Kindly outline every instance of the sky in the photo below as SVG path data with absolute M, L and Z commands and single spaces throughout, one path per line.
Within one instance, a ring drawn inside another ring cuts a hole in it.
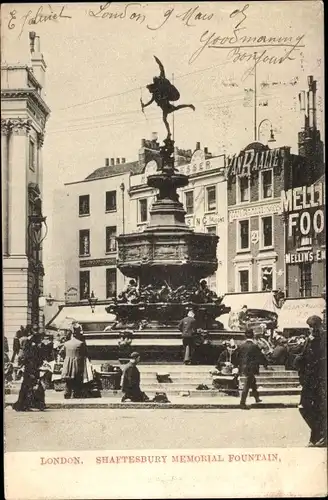
M 323 135 L 323 8 L 320 2 L 240 2 L 148 3 L 8 4 L 2 6 L 2 64 L 29 64 L 29 31 L 34 30 L 40 38 L 41 50 L 47 65 L 45 93 L 44 98 L 51 110 L 43 150 L 44 178 L 44 210 L 51 219 L 53 191 L 67 182 L 81 180 L 97 168 L 104 166 L 106 157 L 125 157 L 129 162 L 137 159 L 141 138 L 150 138 L 152 132 L 158 132 L 160 141 L 166 136 L 160 109 L 154 104 L 141 113 L 140 98 L 147 102 L 151 96 L 145 87 L 159 71 L 153 56 L 157 56 L 164 65 L 167 77 L 173 80 L 181 95 L 179 103 L 194 104 L 197 110 L 186 109 L 175 112 L 174 137 L 177 147 L 194 150 L 198 141 L 214 154 L 232 154 L 238 152 L 254 140 L 254 61 L 248 59 L 267 50 L 256 66 L 257 94 L 257 124 L 266 119 L 271 121 L 275 134 L 277 147 L 288 145 L 297 153 L 297 134 L 303 121 L 298 102 L 298 91 L 307 89 L 307 75 L 313 75 L 318 82 L 318 123 Z M 291 46 L 298 45 L 282 63 L 277 62 L 291 47 L 236 47 L 236 38 L 232 44 L 233 35 L 237 32 L 238 45 L 250 45 L 261 36 L 260 45 L 265 42 L 264 37 L 288 37 Z M 260 140 L 265 143 L 269 136 L 270 123 L 266 121 L 261 128 Z

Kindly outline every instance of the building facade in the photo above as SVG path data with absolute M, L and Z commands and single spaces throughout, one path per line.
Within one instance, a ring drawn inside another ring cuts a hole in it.
M 265 292 L 284 288 L 284 225 L 281 215 L 281 191 L 284 185 L 284 173 L 289 157 L 289 148 L 270 149 L 261 143 L 252 143 L 237 155 L 229 159 L 227 167 L 228 189 L 228 232 L 229 236 L 228 253 L 228 260 L 231 264 L 228 268 L 229 293 Z
M 1 129 L 2 139 L 1 143 L 2 165 L 1 173 L 2 177 L 3 277 L 4 299 L 4 333 L 10 344 L 19 327 L 31 323 L 42 325 L 43 315 L 39 305 L 39 299 L 43 291 L 43 280 L 42 249 L 40 243 L 44 235 L 44 226 L 45 218 L 42 214 L 42 148 L 46 123 L 50 111 L 44 100 L 44 89 L 46 65 L 40 50 L 40 39 L 31 32 L 30 37 L 31 60 L 27 65 L 1 65 Z

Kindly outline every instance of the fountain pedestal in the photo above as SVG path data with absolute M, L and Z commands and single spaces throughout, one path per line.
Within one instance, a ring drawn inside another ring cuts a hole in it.
M 136 333 L 132 336 L 140 341 L 136 344 L 132 341 L 131 348 L 141 350 L 140 345 L 147 345 L 147 357 L 156 351 L 162 355 L 162 360 L 168 361 L 180 354 L 181 346 L 180 334 L 177 325 L 191 307 L 195 312 L 199 327 L 208 331 L 213 340 L 219 330 L 219 326 L 215 319 L 228 310 L 215 294 L 205 297 L 198 282 L 214 273 L 217 268 L 216 250 L 219 239 L 216 235 L 195 232 L 186 225 L 185 218 L 186 213 L 177 193 L 177 189 L 188 185 L 188 177 L 176 171 L 173 158 L 174 142 L 167 138 L 161 150 L 161 162 L 157 173 L 148 177 L 147 185 L 158 190 L 157 197 L 150 210 L 150 219 L 148 227 L 141 233 L 124 234 L 117 237 L 118 249 L 117 266 L 124 275 L 139 282 L 139 290 L 145 291 L 131 301 L 121 297 L 108 307 L 107 311 L 116 315 L 117 319 L 113 332 L 123 331 L 128 328 Z M 171 355 L 174 348 L 175 356 Z

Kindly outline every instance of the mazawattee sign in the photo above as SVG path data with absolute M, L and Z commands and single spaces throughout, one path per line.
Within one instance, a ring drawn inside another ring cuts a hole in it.
M 249 177 L 252 173 L 264 170 L 273 169 L 281 166 L 285 151 L 284 147 L 283 148 L 270 149 L 258 151 L 251 149 L 241 152 L 237 157 L 236 155 L 227 158 L 227 178 L 237 177 Z

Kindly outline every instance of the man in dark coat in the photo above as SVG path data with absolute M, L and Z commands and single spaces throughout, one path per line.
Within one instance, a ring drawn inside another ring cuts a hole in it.
M 259 374 L 259 366 L 262 365 L 267 369 L 268 362 L 258 345 L 254 341 L 254 335 L 253 330 L 249 329 L 245 331 L 246 341 L 237 348 L 232 359 L 233 364 L 239 368 L 239 373 L 245 377 L 245 380 L 241 396 L 240 407 L 243 409 L 248 409 L 246 402 L 249 390 L 251 389 L 256 402 L 261 402 L 257 388 L 255 375 Z
M 76 328 L 71 335 L 71 339 L 64 343 L 64 351 L 65 355 L 62 372 L 62 378 L 66 383 L 65 391 L 64 395 L 65 399 L 81 397 L 82 392 L 83 380 L 85 366 L 87 354 L 86 349 L 86 344 L 78 338 L 79 332 Z
M 184 318 L 179 322 L 178 327 L 182 335 L 183 345 L 185 348 L 184 364 L 191 364 L 195 346 L 194 343 L 196 331 L 196 321 L 194 315 L 194 311 L 190 310 L 185 318 Z
M 311 430 L 309 446 L 327 446 L 326 407 L 327 373 L 326 356 L 326 334 L 322 327 L 322 321 L 320 317 L 316 316 L 310 316 L 307 321 L 310 330 L 310 334 L 307 339 L 302 353 L 295 358 L 295 366 L 299 371 L 300 383 L 302 387 L 299 409 L 300 413 Z
M 145 393 L 141 391 L 140 386 L 140 372 L 137 366 L 140 360 L 140 354 L 137 352 L 133 352 L 130 357 L 130 361 L 125 365 L 123 369 L 122 380 L 122 388 L 123 396 L 121 401 L 123 402 L 128 399 L 134 402 L 141 402 L 149 400 Z

